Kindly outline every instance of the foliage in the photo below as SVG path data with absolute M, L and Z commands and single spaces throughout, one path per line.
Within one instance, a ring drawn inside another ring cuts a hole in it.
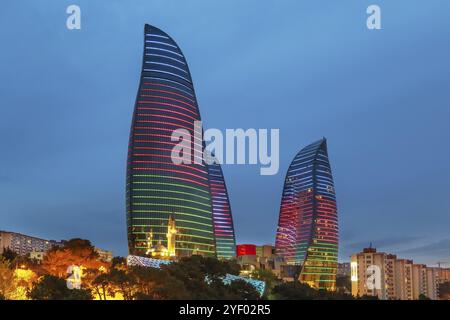
M 303 283 L 296 281 L 284 283 L 274 287 L 272 291 L 272 297 L 277 300 L 350 300 L 354 299 L 351 295 L 334 292 L 323 290 L 317 290 Z
M 280 300 L 310 300 L 314 299 L 317 295 L 317 291 L 305 284 L 296 281 L 291 282 L 283 283 L 277 286 L 276 285 L 272 291 L 273 299 Z
M 87 289 L 75 289 L 71 290 L 67 288 L 66 280 L 52 275 L 44 275 L 39 281 L 35 283 L 30 292 L 29 297 L 34 300 L 91 300 L 92 296 L 91 291 Z
M 91 286 L 98 298 L 98 300 L 107 300 L 110 295 L 110 293 L 109 289 L 110 283 L 109 274 L 105 273 L 101 273 L 91 282 Z
M 11 262 L 18 256 L 18 254 L 10 249 L 9 247 L 5 248 L 4 249 L 2 255 L 1 254 L 2 258 L 3 258 Z
M 213 258 L 195 255 L 182 259 L 178 262 L 163 267 L 163 271 L 167 272 L 171 281 L 177 280 L 184 285 L 188 298 L 196 300 L 237 299 L 245 299 L 251 297 L 259 296 L 256 290 L 251 285 L 251 288 L 246 285 L 230 283 L 230 285 L 224 284 L 222 280 L 226 274 L 238 274 L 239 268 L 234 262 L 217 260 Z
M 184 287 L 183 283 L 172 277 L 167 272 L 160 269 L 139 267 L 131 267 L 124 269 L 121 264 L 116 264 L 116 266 L 110 269 L 107 273 L 103 273 L 97 276 L 92 282 L 92 287 L 97 296 L 101 300 L 107 300 L 119 296 L 126 300 L 136 299 L 141 300 L 166 299 L 185 299 L 189 298 Z
M 47 252 L 42 263 L 42 267 L 46 272 L 48 274 L 63 278 L 66 275 L 67 269 L 70 265 L 74 265 L 81 266 L 85 269 L 91 269 L 98 270 L 101 266 L 106 267 L 108 264 L 100 260 L 97 253 L 95 252 L 94 248 L 88 240 L 77 239 L 73 239 L 65 242 L 63 247 L 55 247 Z
M 231 300 L 257 300 L 261 299 L 259 294 L 252 285 L 243 280 L 234 280 L 229 286 L 230 295 L 227 298 Z
M 420 294 L 418 298 L 418 300 L 432 300 L 430 298 L 423 294 Z
M 20 267 L 16 267 L 14 271 L 15 283 L 15 290 L 10 299 L 17 300 L 24 300 L 28 299 L 28 293 L 32 288 L 33 284 L 38 278 L 37 274 L 31 269 L 27 268 L 26 264 Z
M 1 258 L 0 259 L 0 296 L 4 298 L 5 299 L 9 299 L 13 295 L 15 288 L 15 280 L 14 271 L 11 266 L 11 262 L 3 257 Z
M 264 295 L 268 296 L 274 287 L 276 285 L 280 282 L 277 277 L 271 270 L 261 269 L 257 269 L 252 272 L 251 277 L 257 280 L 264 281 L 266 284 L 265 293 Z
M 167 271 L 153 268 L 133 267 L 132 272 L 135 278 L 136 288 L 137 292 L 136 299 L 142 300 L 143 299 L 168 299 L 172 300 L 185 299 L 190 299 L 184 284 L 181 281 L 170 275 Z
M 96 298 L 100 300 L 123 299 L 127 300 L 168 299 L 260 299 L 259 294 L 253 286 L 244 281 L 234 281 L 228 285 L 223 282 L 223 278 L 228 274 L 239 275 L 240 266 L 235 261 L 222 261 L 214 258 L 195 255 L 162 267 L 161 269 L 127 266 L 125 257 L 114 257 L 111 263 L 102 262 L 89 240 L 73 239 L 65 242 L 62 247 L 54 247 L 47 252 L 41 265 L 36 264 L 28 259 L 8 253 L 10 260 L 3 259 L 0 268 L 0 274 L 2 278 L 0 288 L 0 296 L 7 298 L 19 299 L 23 298 L 60 300 L 65 299 L 75 299 L 79 300 Z M 66 284 L 67 270 L 70 265 L 82 266 L 82 290 L 69 290 Z M 270 278 L 270 274 L 262 273 L 258 277 Z
M 125 300 L 132 300 L 134 295 L 135 277 L 127 271 L 112 268 L 107 276 L 110 286 L 110 293 L 113 297 L 117 293 L 121 294 Z
M 127 265 L 127 263 L 126 258 L 118 256 L 115 257 L 114 256 L 111 262 L 111 266 L 112 268 L 121 269 L 126 269 Z
M 224 277 L 228 274 L 238 275 L 240 270 L 235 261 L 225 261 L 197 255 L 183 258 L 178 261 L 161 267 L 161 269 L 127 266 L 125 257 L 114 257 L 111 263 L 102 262 L 89 240 L 73 239 L 65 242 L 62 247 L 55 247 L 48 251 L 41 266 L 32 264 L 28 261 L 22 261 L 17 257 L 13 258 L 15 265 L 19 261 L 27 265 L 20 264 L 16 269 L 9 260 L 3 259 L 0 265 L 0 274 L 3 280 L 0 285 L 0 296 L 7 298 L 18 298 L 26 296 L 32 299 L 74 299 L 78 300 L 95 298 L 101 300 L 121 299 L 132 300 L 190 299 L 195 300 L 254 300 L 261 299 L 260 295 L 252 285 L 243 280 L 236 280 L 228 284 L 223 283 Z M 289 283 L 281 283 L 271 271 L 262 269 L 254 271 L 251 275 L 252 278 L 266 282 L 266 296 L 275 299 L 291 300 L 314 299 L 352 299 L 349 295 L 324 291 L 319 291 L 297 281 Z M 83 266 L 82 289 L 78 290 L 71 290 L 67 288 L 65 279 L 67 268 L 71 265 Z M 38 275 L 42 275 L 37 281 Z

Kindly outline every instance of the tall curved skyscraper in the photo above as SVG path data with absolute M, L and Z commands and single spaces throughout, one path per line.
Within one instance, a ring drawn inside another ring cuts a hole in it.
M 326 138 L 324 138 L 301 150 L 294 158 L 287 172 L 283 191 L 275 246 L 277 254 L 283 256 L 287 264 L 300 266 L 300 276 L 299 280 L 319 289 L 335 290 L 338 253 L 338 224 L 336 200 L 333 179 L 328 155 Z
M 176 256 L 187 256 L 193 253 L 214 256 L 216 252 L 212 210 L 212 203 L 208 168 L 200 158 L 198 164 L 181 164 L 174 164 L 171 157 L 172 148 L 178 143 L 171 141 L 172 132 L 176 129 L 186 129 L 194 138 L 194 121 L 200 121 L 200 115 L 189 69 L 186 60 L 177 44 L 166 33 L 150 25 L 145 25 L 145 35 L 143 63 L 139 87 L 133 117 L 128 151 L 126 197 L 127 203 L 127 223 L 129 250 L 131 254 L 144 255 L 154 246 L 158 250 L 167 246 L 168 223 L 171 217 L 175 220 L 176 230 Z M 195 144 L 203 149 L 204 141 L 193 139 Z
M 226 184 L 220 164 L 215 164 L 215 163 L 208 166 L 209 172 L 213 210 L 214 230 L 216 241 L 217 258 L 222 259 L 230 259 L 236 257 L 236 247 L 234 227 L 233 222 L 230 203 Z

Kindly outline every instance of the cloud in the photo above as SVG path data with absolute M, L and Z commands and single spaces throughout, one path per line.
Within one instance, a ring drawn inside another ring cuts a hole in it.
M 372 247 L 379 248 L 387 248 L 402 245 L 408 244 L 424 238 L 421 236 L 392 236 L 394 237 L 389 237 L 378 239 L 364 241 L 354 242 L 344 245 L 345 249 L 349 251 L 356 252 L 372 244 Z
M 444 239 L 425 245 L 399 251 L 401 252 L 399 253 L 410 254 L 425 256 L 431 256 L 447 258 L 450 257 L 450 239 Z

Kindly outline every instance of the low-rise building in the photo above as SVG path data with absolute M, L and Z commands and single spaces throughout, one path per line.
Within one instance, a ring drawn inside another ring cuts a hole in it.
M 111 251 L 101 249 L 96 247 L 95 250 L 95 251 L 99 256 L 100 260 L 104 261 L 105 262 L 111 262 L 113 258 L 113 252 Z
M 279 256 L 275 254 L 275 248 L 271 245 L 267 245 L 257 246 L 253 244 L 241 244 L 236 246 L 236 255 L 238 264 L 241 266 L 241 275 L 249 275 L 254 271 L 260 269 L 267 270 L 271 270 L 277 277 L 282 277 L 282 266 L 284 263 L 283 259 Z

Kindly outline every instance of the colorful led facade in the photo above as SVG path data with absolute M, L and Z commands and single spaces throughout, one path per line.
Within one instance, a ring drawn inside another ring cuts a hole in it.
M 130 254 L 145 255 L 148 248 L 155 246 L 168 248 L 167 231 L 171 215 L 176 223 L 175 250 L 177 256 L 196 254 L 216 256 L 209 175 L 207 166 L 199 159 L 200 164 L 194 164 L 194 157 L 191 164 L 176 164 L 172 161 L 171 154 L 173 147 L 180 142 L 171 141 L 172 132 L 176 129 L 186 129 L 194 138 L 194 121 L 200 121 L 200 115 L 190 73 L 185 58 L 177 44 L 164 32 L 150 25 L 146 25 L 142 71 L 133 117 L 128 151 L 126 196 L 127 204 L 127 223 L 129 248 Z M 194 143 L 203 149 L 204 142 L 193 139 Z M 192 149 L 191 154 L 198 157 Z
M 338 253 L 338 226 L 336 200 L 332 174 L 328 156 L 326 139 L 324 138 L 304 148 L 296 155 L 287 172 L 281 203 L 280 213 L 276 238 L 276 253 L 284 258 L 287 264 L 300 266 L 300 281 L 304 282 L 313 287 L 320 289 L 335 290 Z
M 236 253 L 238 257 L 243 256 L 251 255 L 252 256 L 256 256 L 256 245 L 250 244 L 241 244 L 236 246 Z
M 220 164 L 215 163 L 208 166 L 212 201 L 213 211 L 214 230 L 216 242 L 217 257 L 220 259 L 230 259 L 236 257 L 236 246 L 234 229 L 230 203 L 226 186 L 222 170 Z

